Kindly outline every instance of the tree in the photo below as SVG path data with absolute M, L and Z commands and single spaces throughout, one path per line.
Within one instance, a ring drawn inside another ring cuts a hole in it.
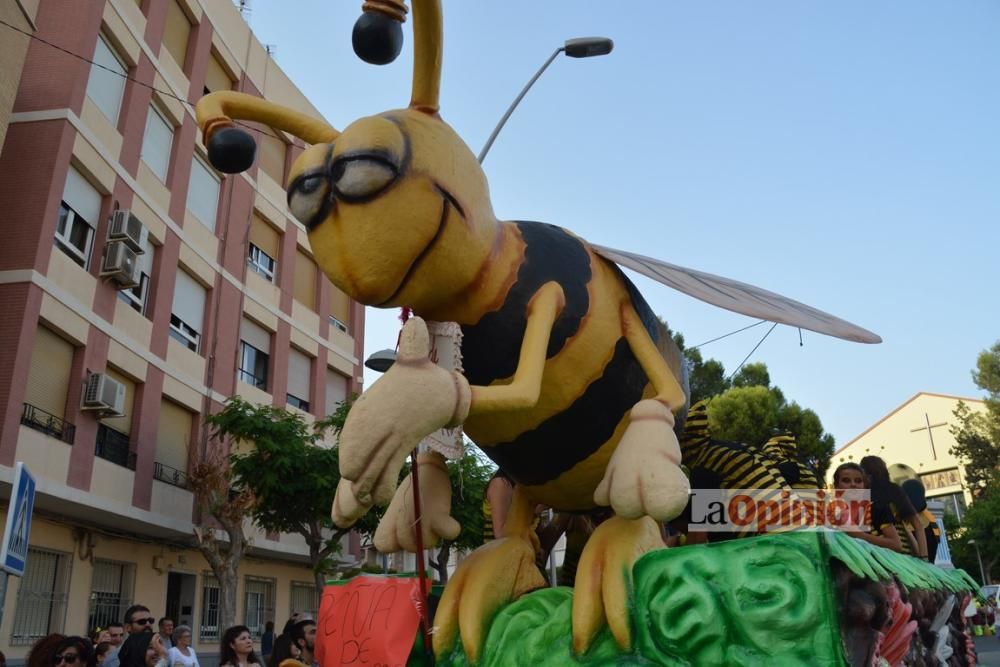
M 249 544 L 244 533 L 243 522 L 255 500 L 249 489 L 234 491 L 231 486 L 232 478 L 231 469 L 226 454 L 226 443 L 218 441 L 225 437 L 213 420 L 214 414 L 206 419 L 207 426 L 215 428 L 216 446 L 212 447 L 210 441 L 204 442 L 205 458 L 192 468 L 189 480 L 201 518 L 200 525 L 195 527 L 196 545 L 208 563 L 219 584 L 219 627 L 230 627 L 236 623 L 236 596 L 238 581 L 238 569 Z M 217 527 L 221 527 L 227 537 L 227 541 L 219 540 L 216 534 Z
M 1000 467 L 1000 341 L 991 348 L 980 353 L 972 377 L 977 386 L 988 394 L 985 399 L 986 411 L 974 412 L 964 402 L 960 402 L 953 413 L 959 423 L 951 428 L 957 444 L 950 452 L 964 463 L 966 479 L 973 493 L 978 494 L 994 476 Z
M 446 583 L 448 578 L 447 566 L 452 550 L 467 551 L 474 549 L 483 544 L 483 518 L 482 508 L 485 491 L 494 470 L 493 466 L 487 462 L 474 450 L 467 446 L 464 457 L 447 463 L 449 479 L 452 489 L 451 515 L 462 527 L 458 537 L 452 541 L 444 541 L 439 545 L 435 559 L 430 561 L 430 565 L 437 571 L 439 583 Z
M 342 402 L 334 414 L 310 426 L 300 414 L 276 406 L 254 405 L 235 395 L 212 419 L 219 431 L 240 442 L 253 443 L 254 447 L 232 454 L 231 461 L 233 488 L 252 494 L 253 500 L 249 512 L 257 526 L 264 531 L 298 534 L 305 540 L 317 590 L 322 592 L 333 556 L 340 552 L 340 539 L 350 531 L 335 526 L 330 517 L 330 510 L 340 478 L 337 448 L 326 446 L 324 439 L 327 428 L 339 433 L 349 408 L 348 402 Z M 378 519 L 377 512 L 369 512 L 353 527 L 360 532 L 373 532 Z
M 1000 473 L 997 473 L 981 488 L 974 502 L 968 508 L 962 520 L 960 534 L 954 538 L 953 552 L 959 554 L 955 562 L 971 573 L 979 574 L 978 566 L 980 557 L 986 580 L 982 584 L 987 584 L 993 582 L 993 572 L 1000 560 L 1000 523 L 996 518 L 1000 513 Z

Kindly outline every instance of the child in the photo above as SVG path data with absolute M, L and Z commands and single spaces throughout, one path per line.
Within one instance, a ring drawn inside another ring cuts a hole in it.
M 901 552 L 902 546 L 901 540 L 893 524 L 893 519 L 887 508 L 880 504 L 873 502 L 866 511 L 864 523 L 870 525 L 870 532 L 866 533 L 858 531 L 847 531 L 849 535 L 861 539 L 878 546 Z M 859 464 L 847 461 L 836 468 L 833 478 L 835 489 L 864 489 L 868 488 L 867 476 Z

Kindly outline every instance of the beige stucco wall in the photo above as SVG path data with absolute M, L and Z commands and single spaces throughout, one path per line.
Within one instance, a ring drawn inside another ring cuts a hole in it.
M 950 429 L 956 422 L 953 412 L 960 399 L 975 410 L 984 410 L 982 401 L 970 398 L 963 398 L 926 393 L 920 393 L 915 396 L 834 453 L 828 475 L 831 482 L 833 470 L 840 464 L 847 461 L 859 462 L 866 455 L 877 455 L 884 459 L 888 465 L 899 463 L 906 464 L 922 475 L 934 472 L 958 468 L 964 480 L 964 469 L 960 462 L 949 452 L 956 443 Z M 951 494 L 961 491 L 961 485 L 951 485 L 927 490 L 928 497 Z M 934 445 L 933 452 L 926 427 L 928 420 L 932 428 Z M 966 492 L 966 501 L 971 503 L 971 496 Z

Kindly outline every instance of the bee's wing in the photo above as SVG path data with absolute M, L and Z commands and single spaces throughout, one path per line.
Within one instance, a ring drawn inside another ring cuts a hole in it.
M 881 337 L 858 326 L 819 310 L 775 293 L 734 280 L 687 268 L 633 253 L 600 246 L 592 245 L 593 249 L 602 256 L 620 265 L 631 269 L 670 287 L 713 305 L 739 313 L 852 341 L 866 343 L 881 343 Z

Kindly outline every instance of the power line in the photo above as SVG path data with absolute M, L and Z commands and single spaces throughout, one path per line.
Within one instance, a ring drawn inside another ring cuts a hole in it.
M 195 106 L 188 101 L 170 92 L 163 90 L 110 68 L 29 32 L 0 19 L 0 24 L 41 43 L 108 72 L 180 102 L 193 110 Z M 281 137 L 263 129 L 234 120 L 234 123 L 284 141 Z
M 727 381 L 731 380 L 753 354 L 776 327 L 778 323 L 775 322 L 767 332 L 741 362 L 737 368 L 727 377 Z
M 686 349 L 697 349 L 703 346 L 723 339 L 746 330 L 750 329 L 768 321 L 766 320 L 761 320 L 753 324 L 741 328 L 726 334 L 722 335 Z

